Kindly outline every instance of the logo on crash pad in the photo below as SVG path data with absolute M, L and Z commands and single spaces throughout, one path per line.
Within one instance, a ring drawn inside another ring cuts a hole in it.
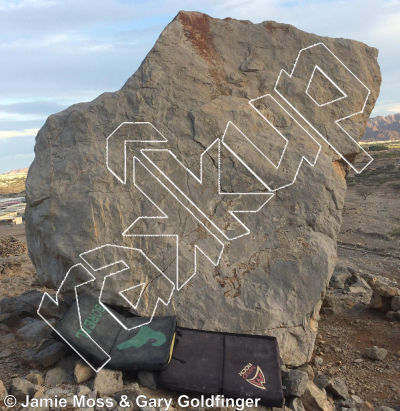
M 249 383 L 258 388 L 266 390 L 265 389 L 267 388 L 264 386 L 265 382 L 265 377 L 262 370 L 261 369 L 258 365 L 256 366 L 250 363 L 249 362 L 239 373 L 239 375 Z M 253 373 L 255 369 L 255 375 L 251 378 L 249 378 Z
M 151 328 L 147 326 L 142 326 L 137 334 L 133 338 L 121 343 L 116 347 L 120 350 L 124 350 L 132 347 L 139 348 L 144 345 L 150 340 L 154 340 L 151 345 L 155 347 L 163 345 L 166 341 L 166 335 L 160 331 L 156 331 Z

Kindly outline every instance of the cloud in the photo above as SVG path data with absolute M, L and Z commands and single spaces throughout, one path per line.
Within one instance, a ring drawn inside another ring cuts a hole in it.
M 31 115 L 38 116 L 41 118 L 45 118 L 50 115 L 63 110 L 69 106 L 50 101 L 33 100 L 35 101 L 29 101 L 16 103 L 4 104 L 0 104 L 0 112 L 8 114 Z
M 34 136 L 38 133 L 39 129 L 26 129 L 24 130 L 16 130 L 4 131 L 0 131 L 0 139 L 5 139 L 17 137 L 23 137 L 30 136 L 28 137 Z

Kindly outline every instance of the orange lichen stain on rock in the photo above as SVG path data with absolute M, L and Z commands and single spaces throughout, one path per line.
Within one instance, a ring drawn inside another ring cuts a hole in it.
M 211 17 L 205 14 L 179 12 L 178 18 L 184 27 L 184 32 L 186 36 L 192 43 L 199 55 L 206 60 L 211 63 L 213 58 L 215 58 L 215 50 L 213 46 L 213 41 L 210 26 L 210 21 Z
M 347 164 L 342 161 L 344 160 L 336 160 L 338 161 L 333 161 L 332 165 L 334 170 L 339 176 L 342 180 L 345 180 L 346 177 L 348 172 L 347 168 Z
M 218 64 L 218 56 L 214 47 L 212 35 L 210 28 L 210 23 L 211 17 L 205 14 L 199 13 L 187 13 L 180 11 L 177 17 L 183 26 L 186 37 L 190 40 L 196 51 L 210 66 L 209 74 L 215 80 L 219 92 L 224 95 L 228 94 L 223 89 L 221 80 L 222 76 L 221 70 Z

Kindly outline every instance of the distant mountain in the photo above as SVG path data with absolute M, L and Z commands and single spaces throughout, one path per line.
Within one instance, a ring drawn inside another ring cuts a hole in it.
M 366 142 L 375 141 L 379 141 L 400 140 L 400 113 L 384 116 L 377 116 L 368 120 L 368 124 L 364 134 L 361 141 Z
M 6 176 L 10 175 L 25 174 L 28 172 L 29 168 L 20 168 L 22 169 L 17 169 L 0 174 L 1 175 Z

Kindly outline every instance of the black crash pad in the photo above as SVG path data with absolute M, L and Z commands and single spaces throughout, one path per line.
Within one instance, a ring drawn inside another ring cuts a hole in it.
M 211 333 L 177 327 L 175 345 L 171 361 L 169 365 L 160 375 L 160 382 L 164 388 L 183 390 L 188 392 L 210 394 L 218 393 L 222 385 L 223 371 L 223 348 L 224 340 L 222 334 Z
M 175 345 L 172 358 L 168 367 L 160 373 L 159 380 L 160 385 L 165 388 L 194 393 L 213 394 L 223 394 L 229 397 L 246 398 L 260 398 L 260 402 L 270 406 L 281 407 L 284 399 L 281 378 L 279 348 L 275 337 L 212 332 L 200 330 L 193 330 L 177 327 Z
M 127 331 L 104 307 L 100 305 L 98 299 L 86 293 L 78 297 L 64 316 L 55 327 L 56 332 L 55 336 L 65 340 L 95 368 L 102 366 L 106 363 L 107 368 L 123 370 L 160 370 L 166 367 L 171 358 L 176 326 L 176 316 L 154 317 L 150 323 L 150 317 L 124 317 L 112 309 L 108 308 L 128 329 Z M 81 316 L 82 328 L 80 326 L 78 312 L 78 302 Z M 144 323 L 149 323 L 137 328 L 133 328 Z

